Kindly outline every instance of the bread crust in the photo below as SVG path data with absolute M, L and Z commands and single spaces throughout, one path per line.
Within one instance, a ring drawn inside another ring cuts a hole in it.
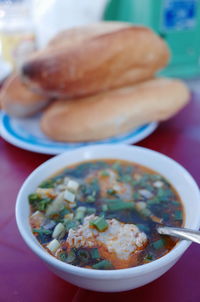
M 21 82 L 21 78 L 20 77 L 17 73 L 13 73 L 5 82 L 1 90 L 0 97 L 1 101 L 2 109 L 10 115 L 16 117 L 25 117 L 30 116 L 41 110 L 43 108 L 48 104 L 49 100 L 43 96 L 34 93 Z
M 113 22 L 102 22 L 94 23 L 91 25 L 87 25 L 80 27 L 75 27 L 61 31 L 48 42 L 47 47 L 57 48 L 64 47 L 73 47 L 75 43 L 76 45 L 83 41 L 86 41 L 96 37 L 100 35 L 113 32 L 130 26 L 130 24 L 128 23 L 116 22 L 111 21 Z
M 84 33 L 83 27 L 80 31 L 76 30 L 76 38 L 72 39 L 71 43 L 66 42 L 62 44 L 60 39 L 57 47 L 48 47 L 36 55 L 25 63 L 22 68 L 22 72 L 23 80 L 35 91 L 51 97 L 56 97 L 75 98 L 94 94 L 111 89 L 129 85 L 152 77 L 156 71 L 162 68 L 167 64 L 169 57 L 169 51 L 164 41 L 149 29 L 145 27 L 137 26 L 125 26 L 124 23 L 117 23 L 106 25 L 102 22 L 104 29 L 100 30 L 91 29 L 91 33 L 88 26 Z M 56 44 L 55 41 L 49 45 Z
M 189 100 L 189 92 L 186 86 L 181 81 L 162 78 L 154 79 L 128 87 L 117 89 L 92 96 L 75 100 L 59 100 L 54 103 L 45 111 L 41 120 L 41 129 L 46 135 L 55 140 L 76 142 L 81 141 L 90 141 L 99 140 L 124 133 L 131 130 L 136 127 L 154 121 L 162 121 L 171 117 L 187 104 Z

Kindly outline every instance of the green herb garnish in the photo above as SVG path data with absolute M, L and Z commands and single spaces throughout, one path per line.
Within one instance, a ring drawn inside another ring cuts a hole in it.
M 74 220 L 72 220 L 64 219 L 64 223 L 63 221 L 65 227 L 67 231 L 67 232 L 71 229 L 76 229 L 79 224 L 79 222 Z
M 66 262 L 68 263 L 72 263 L 76 258 L 75 252 L 72 250 L 71 249 L 66 258 Z
M 138 192 L 134 192 L 133 194 L 133 198 L 135 202 L 136 201 L 140 199 L 141 197 L 139 193 Z
M 33 193 L 28 196 L 29 202 L 29 203 L 33 205 L 34 203 L 35 205 L 35 202 L 39 201 L 41 199 L 39 195 L 35 193 Z
M 104 212 L 108 211 L 108 205 L 107 204 L 103 204 L 102 207 L 102 211 Z
M 97 269 L 113 269 L 113 266 L 111 262 L 107 260 L 103 260 L 93 265 L 92 268 Z
M 135 209 L 135 203 L 133 202 L 124 202 L 119 199 L 120 200 L 114 199 L 116 200 L 109 200 L 107 203 L 108 211 L 117 211 L 131 209 Z
M 84 249 L 80 249 L 79 251 L 78 249 L 77 255 L 80 260 L 81 261 L 85 263 L 88 262 L 89 258 L 90 260 L 90 255 L 88 251 Z
M 88 215 L 95 214 L 96 213 L 96 209 L 92 207 L 87 207 L 86 210 L 86 214 Z
M 86 207 L 81 206 L 76 209 L 75 220 L 79 220 L 79 221 L 83 220 L 84 217 L 87 209 Z
M 66 262 L 67 256 L 67 254 L 63 252 L 64 253 L 60 253 L 59 255 L 59 259 L 64 262 Z
M 132 179 L 131 175 L 125 174 L 127 175 L 122 175 L 119 180 L 122 182 L 128 183 L 132 181 Z
M 91 195 L 87 196 L 87 197 L 85 201 L 89 203 L 91 203 L 95 202 L 96 198 L 95 200 L 95 196 Z
M 96 259 L 100 258 L 100 256 L 99 252 L 97 248 L 93 248 L 92 250 L 91 248 L 91 255 L 92 259 Z
M 40 200 L 37 204 L 37 209 L 41 211 L 45 211 L 47 207 L 52 201 L 52 199 L 47 197 L 48 198 L 44 198 Z
M 35 210 L 38 210 L 44 212 L 49 204 L 51 203 L 53 199 L 49 198 L 50 197 L 42 198 L 41 198 L 39 194 L 33 193 L 29 195 L 28 200 L 29 198 L 29 203 L 32 205 Z
M 32 230 L 34 233 L 38 233 L 40 235 L 51 235 L 52 233 L 52 231 L 42 228 L 36 229 L 37 228 L 33 228 Z
M 164 247 L 165 243 L 163 239 L 160 239 L 152 243 L 152 246 L 156 249 L 160 249 Z
M 174 216 L 176 221 L 177 220 L 182 220 L 183 218 L 182 212 L 180 211 L 175 211 Z
M 122 175 L 123 171 L 120 161 L 116 161 L 112 166 L 112 169 L 116 171 L 119 175 L 120 177 Z
M 103 170 L 100 172 L 101 176 L 106 177 L 110 175 L 108 171 L 104 170 Z
M 44 181 L 39 185 L 39 188 L 53 188 L 55 183 L 56 182 L 52 179 L 48 179 Z
M 92 221 L 90 221 L 90 225 L 95 227 L 97 230 L 101 232 L 106 230 L 108 228 L 108 224 L 106 220 L 105 221 L 104 217 L 100 216 L 102 217 L 99 217 Z

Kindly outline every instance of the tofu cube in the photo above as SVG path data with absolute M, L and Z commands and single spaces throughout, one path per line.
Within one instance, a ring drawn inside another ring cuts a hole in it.
M 78 189 L 79 185 L 79 183 L 73 180 L 69 180 L 67 184 L 67 189 L 72 192 L 76 193 Z
M 64 199 L 71 203 L 74 203 L 75 199 L 75 194 L 69 191 L 70 190 L 65 190 L 64 195 Z

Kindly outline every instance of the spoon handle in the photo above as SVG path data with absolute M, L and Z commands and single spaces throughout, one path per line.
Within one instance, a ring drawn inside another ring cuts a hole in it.
M 163 227 L 158 227 L 157 230 L 159 234 L 168 235 L 173 236 L 178 238 L 192 241 L 200 244 L 200 231 L 197 231 L 185 228 L 176 228 L 172 227 L 162 226 Z

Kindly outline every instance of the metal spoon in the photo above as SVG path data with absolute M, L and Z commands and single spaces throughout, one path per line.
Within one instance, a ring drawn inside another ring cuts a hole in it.
M 158 226 L 157 229 L 158 233 L 164 235 L 168 235 L 173 236 L 178 238 L 187 240 L 195 242 L 200 244 L 200 231 L 196 231 L 191 229 L 183 228 L 179 228 L 163 226 Z

